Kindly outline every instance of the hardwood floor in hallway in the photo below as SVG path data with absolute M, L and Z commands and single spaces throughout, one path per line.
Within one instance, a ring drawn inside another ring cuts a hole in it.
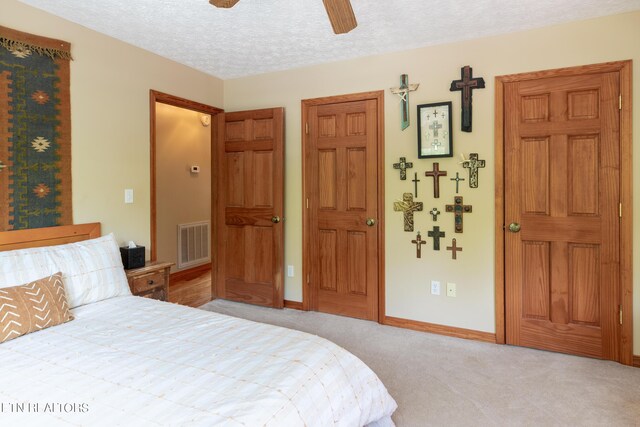
M 169 302 L 195 307 L 198 307 L 212 300 L 211 285 L 211 270 L 200 272 L 197 276 L 182 280 L 170 281 L 169 292 Z

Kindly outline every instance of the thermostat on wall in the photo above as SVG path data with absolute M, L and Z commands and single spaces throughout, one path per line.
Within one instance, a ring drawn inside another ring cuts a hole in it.
M 196 174 L 200 172 L 200 167 L 196 165 L 192 165 L 194 166 L 191 166 L 191 173 L 196 173 Z

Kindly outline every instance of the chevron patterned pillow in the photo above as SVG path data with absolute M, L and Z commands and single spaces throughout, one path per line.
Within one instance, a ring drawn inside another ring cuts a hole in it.
M 0 343 L 13 339 L 26 334 L 57 325 L 73 320 L 73 316 L 70 312 L 62 280 L 62 272 L 50 276 L 24 285 L 0 289 Z

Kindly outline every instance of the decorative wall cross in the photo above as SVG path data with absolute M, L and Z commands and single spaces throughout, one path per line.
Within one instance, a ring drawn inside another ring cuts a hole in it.
M 437 221 L 437 217 L 441 212 L 435 207 L 430 211 L 429 212 L 432 216 L 433 221 Z
M 420 182 L 420 180 L 418 178 L 417 172 L 414 173 L 414 179 L 411 181 L 414 182 L 414 187 L 415 191 L 414 191 L 416 199 L 418 196 L 418 182 Z
M 484 168 L 486 163 L 485 160 L 478 160 L 478 153 L 470 153 L 469 157 L 470 158 L 462 162 L 463 167 L 469 169 L 469 184 L 470 188 L 478 188 L 478 168 Z
M 441 232 L 439 226 L 434 226 L 432 231 L 428 231 L 428 236 L 433 238 L 433 250 L 439 251 L 440 249 L 440 238 L 446 237 L 445 236 L 445 232 Z
M 452 81 L 450 91 L 461 91 L 462 105 L 462 115 L 461 130 L 465 132 L 472 132 L 472 90 L 485 88 L 485 83 L 483 77 L 472 78 L 472 68 L 469 66 L 465 66 L 461 68 L 461 79 Z
M 425 176 L 430 176 L 434 178 L 434 198 L 439 198 L 439 177 L 442 176 L 446 176 L 448 172 L 444 171 L 440 171 L 439 168 L 439 164 L 438 162 L 434 162 L 432 171 L 429 171 L 425 172 Z
M 421 239 L 421 236 L 419 231 L 418 230 L 417 236 L 415 240 L 412 240 L 412 243 L 416 244 L 416 256 L 417 258 L 421 258 L 421 245 L 426 243 L 426 241 Z
M 446 212 L 454 212 L 454 217 L 455 233 L 463 233 L 463 213 L 472 213 L 472 206 L 463 204 L 463 196 L 454 196 L 454 205 L 445 205 Z
M 423 211 L 423 202 L 414 202 L 412 193 L 403 193 L 403 200 L 394 202 L 394 211 L 399 211 L 403 212 L 404 216 L 404 231 L 414 231 L 414 220 L 413 216 L 415 211 Z
M 399 169 L 400 171 L 400 179 L 402 180 L 406 180 L 406 169 L 414 168 L 413 167 L 413 163 L 411 162 L 406 162 L 406 158 L 404 157 L 400 157 L 399 159 L 399 163 L 392 164 L 394 169 Z
M 455 238 L 453 238 L 452 241 L 452 246 L 447 246 L 446 249 L 452 251 L 452 259 L 456 260 L 457 258 L 457 253 L 458 251 L 462 251 L 464 249 L 461 247 L 457 247 L 457 243 Z
M 458 172 L 456 172 L 456 177 L 454 178 L 452 178 L 449 180 L 456 181 L 456 193 L 459 193 L 459 182 L 465 180 L 464 178 L 460 178 Z
M 390 88 L 391 92 L 400 96 L 401 100 L 401 129 L 404 130 L 408 127 L 410 123 L 409 118 L 409 92 L 418 90 L 419 84 L 408 84 L 408 74 L 401 74 L 401 86 L 397 88 Z

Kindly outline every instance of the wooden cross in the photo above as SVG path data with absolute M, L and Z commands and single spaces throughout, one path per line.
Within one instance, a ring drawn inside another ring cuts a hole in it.
M 397 88 L 390 88 L 391 92 L 400 96 L 401 100 L 401 129 L 404 130 L 409 126 L 409 92 L 418 90 L 419 84 L 408 84 L 408 74 L 401 74 L 401 86 Z
M 456 172 L 456 177 L 454 178 L 452 178 L 449 180 L 456 181 L 456 193 L 460 192 L 459 191 L 459 182 L 465 180 L 464 178 L 460 178 L 458 172 Z
M 457 247 L 457 243 L 455 238 L 453 238 L 452 241 L 452 246 L 447 246 L 446 249 L 452 251 L 452 259 L 456 260 L 457 258 L 457 253 L 458 251 L 462 251 L 464 249 L 461 247 Z
M 418 182 L 420 182 L 420 181 L 417 177 L 417 172 L 414 173 L 414 179 L 411 181 L 414 182 L 415 191 L 414 191 L 416 199 L 418 196 Z
M 440 238 L 445 237 L 445 232 L 441 232 L 439 226 L 434 226 L 432 231 L 428 231 L 428 236 L 433 238 L 433 250 L 439 251 L 440 249 Z
M 461 130 L 465 132 L 472 132 L 472 90 L 485 88 L 485 83 L 483 77 L 472 78 L 472 68 L 469 66 L 465 66 L 461 68 L 461 79 L 452 81 L 450 91 L 461 91 L 462 103 L 462 115 Z
M 406 180 L 406 169 L 414 168 L 413 167 L 413 163 L 411 162 L 406 162 L 406 158 L 404 157 L 400 157 L 399 162 L 399 163 L 392 164 L 394 169 L 399 169 L 400 171 L 400 179 L 402 180 Z
M 433 221 L 437 221 L 437 217 L 441 212 L 435 207 L 429 212 L 432 216 Z
M 421 239 L 421 236 L 419 231 L 418 230 L 417 236 L 415 240 L 412 240 L 412 243 L 416 244 L 416 256 L 417 258 L 421 258 L 421 245 L 426 243 L 426 241 Z
M 446 212 L 454 212 L 454 217 L 455 233 L 463 233 L 463 213 L 472 213 L 472 206 L 463 204 L 463 196 L 454 196 L 454 205 L 445 205 Z
M 439 198 L 439 177 L 442 176 L 446 176 L 448 172 L 444 171 L 440 171 L 439 168 L 439 164 L 438 162 L 434 162 L 432 171 L 429 171 L 425 172 L 425 176 L 430 176 L 434 178 L 434 198 Z
M 478 153 L 470 153 L 469 159 L 462 162 L 463 167 L 469 169 L 469 184 L 470 188 L 478 188 L 478 168 L 484 168 L 486 164 L 485 160 L 478 160 Z
M 394 211 L 402 211 L 404 215 L 404 231 L 414 231 L 414 220 L 413 216 L 415 211 L 423 211 L 423 202 L 414 202 L 412 193 L 403 193 L 403 200 L 394 202 Z

